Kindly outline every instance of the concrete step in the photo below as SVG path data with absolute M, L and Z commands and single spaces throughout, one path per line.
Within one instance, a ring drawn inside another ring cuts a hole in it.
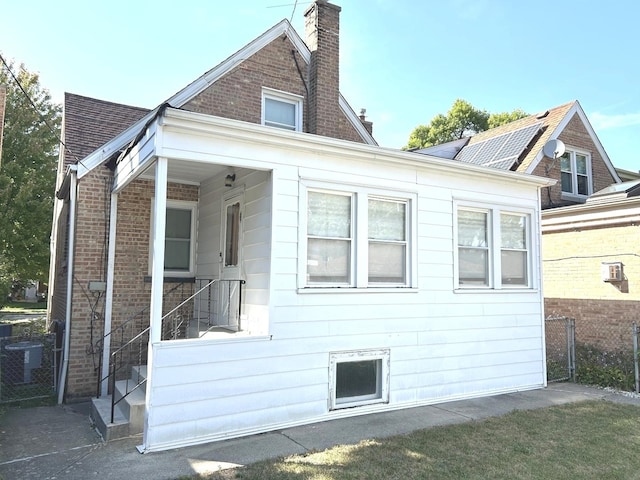
M 111 423 L 111 395 L 97 398 L 92 398 L 91 413 L 91 417 L 94 423 L 96 429 L 100 434 L 104 441 L 127 437 L 131 435 L 129 427 L 129 422 L 123 413 L 121 408 L 118 405 L 114 410 L 114 421 Z
M 132 367 L 132 369 L 131 380 L 136 383 L 146 380 L 147 376 L 147 366 L 145 365 L 138 365 L 140 366 L 136 366 Z
M 143 432 L 144 422 L 146 387 L 146 366 L 137 366 L 132 368 L 131 379 L 116 381 L 114 394 L 116 401 L 113 422 L 111 422 L 111 413 L 112 395 L 92 399 L 92 411 L 91 415 L 96 428 L 105 441 L 132 436 Z M 132 389 L 140 382 L 144 382 L 137 389 Z
M 116 382 L 115 389 L 115 397 L 117 404 L 116 406 L 120 408 L 124 416 L 128 419 L 129 423 L 130 434 L 140 433 L 143 431 L 146 394 L 146 382 L 134 390 L 131 389 L 136 386 L 137 382 L 123 380 Z

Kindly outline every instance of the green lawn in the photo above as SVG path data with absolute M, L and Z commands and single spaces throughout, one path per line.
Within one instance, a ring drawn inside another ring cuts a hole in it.
M 418 431 L 411 434 L 378 440 L 366 440 L 356 445 L 340 446 L 324 451 L 258 463 L 234 470 L 230 470 L 209 476 L 192 478 L 281 480 L 298 479 L 328 480 L 453 479 L 640 479 L 640 407 L 599 401 L 590 401 L 543 409 L 514 412 L 504 416 L 461 424 Z
M 47 306 L 45 302 L 34 303 L 26 302 L 8 302 L 0 311 L 0 319 L 3 313 L 13 314 L 16 313 L 26 313 L 24 314 L 39 313 L 46 314 Z

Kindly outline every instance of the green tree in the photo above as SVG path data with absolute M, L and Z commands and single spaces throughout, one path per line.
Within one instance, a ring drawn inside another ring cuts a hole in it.
M 500 126 L 504 124 L 510 123 L 519 119 L 529 116 L 530 115 L 520 109 L 516 109 L 511 112 L 494 113 L 490 114 L 488 121 L 488 129 L 494 128 Z
M 481 110 L 474 107 L 468 102 L 458 98 L 446 115 L 439 114 L 434 117 L 429 124 L 417 126 L 411 133 L 407 144 L 403 149 L 407 150 L 437 145 L 472 135 L 518 119 L 528 115 L 520 109 L 509 112 L 489 114 L 486 110 Z
M 0 160 L 0 279 L 48 281 L 49 245 L 55 184 L 61 113 L 61 106 L 53 102 L 48 91 L 40 86 L 39 76 L 26 70 L 22 64 L 17 70 L 11 62 L 6 66 L 3 61 L 0 71 L 0 83 L 6 87 L 7 94 L 2 149 Z M 13 78 L 12 71 L 27 95 L 21 89 Z M 6 295 L 1 291 L 1 303 Z

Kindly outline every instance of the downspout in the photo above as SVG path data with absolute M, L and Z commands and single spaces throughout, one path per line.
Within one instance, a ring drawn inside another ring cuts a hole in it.
M 70 204 L 69 209 L 68 255 L 67 284 L 67 291 L 65 321 L 65 331 L 62 367 L 60 373 L 60 377 L 58 395 L 58 404 L 62 404 L 64 399 L 64 394 L 66 382 L 70 344 L 71 315 L 72 305 L 73 276 L 74 266 L 76 214 L 77 192 L 77 166 L 74 165 L 69 168 L 68 176 L 70 180 L 69 197 Z
M 539 240 L 539 244 L 537 246 L 538 254 L 538 274 L 539 290 L 541 309 L 541 341 L 542 353 L 543 387 L 548 387 L 547 378 L 547 366 L 546 357 L 547 353 L 546 348 L 546 322 L 544 296 L 543 268 L 542 233 L 542 190 L 543 186 L 537 189 L 538 202 L 537 229 L 536 235 Z M 548 192 L 552 185 L 546 187 Z

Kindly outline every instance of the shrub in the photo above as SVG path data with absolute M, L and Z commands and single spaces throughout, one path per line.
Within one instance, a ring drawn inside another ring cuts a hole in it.
M 634 358 L 633 351 L 629 350 L 606 351 L 595 346 L 586 344 L 584 345 L 576 344 L 576 382 L 584 384 L 597 385 L 603 387 L 610 387 L 620 390 L 631 391 L 635 390 Z

